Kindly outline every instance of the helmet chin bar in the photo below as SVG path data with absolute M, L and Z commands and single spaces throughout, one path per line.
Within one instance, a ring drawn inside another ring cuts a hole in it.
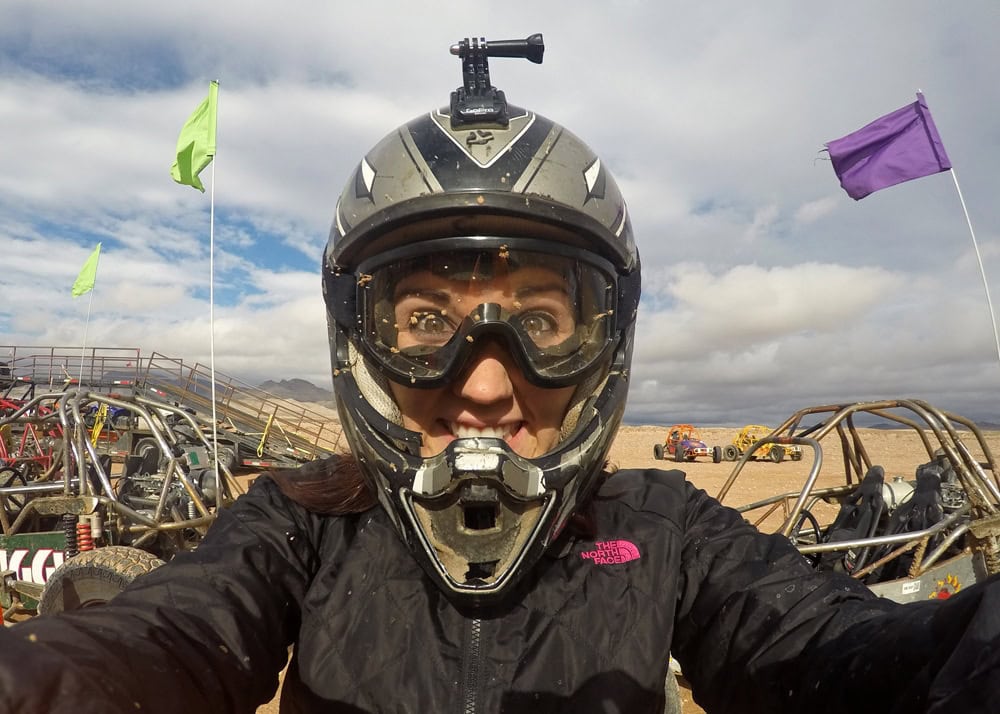
M 529 499 L 517 499 L 496 478 L 465 474 L 457 478 L 452 488 L 436 497 L 423 497 L 407 492 L 400 492 L 400 500 L 430 564 L 437 572 L 440 580 L 452 593 L 475 596 L 476 601 L 482 602 L 504 590 L 509 580 L 520 570 L 518 566 L 535 544 L 539 547 L 545 539 L 537 531 L 547 522 L 557 500 L 555 492 Z
M 403 489 L 399 495 L 415 531 L 431 562 L 452 590 L 481 592 L 500 589 L 526 550 L 526 546 L 556 499 L 553 493 L 544 494 L 541 470 L 510 450 L 502 438 L 457 438 L 440 454 L 428 460 L 415 476 L 413 490 Z

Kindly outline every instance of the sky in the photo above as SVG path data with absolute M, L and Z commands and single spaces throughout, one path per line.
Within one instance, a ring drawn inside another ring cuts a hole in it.
M 987 292 L 1000 301 L 1000 177 L 995 170 L 1000 156 L 999 5 L 994 0 L 801 3 L 588 1 L 453 3 L 298 1 L 258 5 L 241 2 L 0 1 L 0 345 L 133 347 L 208 365 L 213 340 L 217 370 L 248 383 L 301 377 L 328 389 L 332 381 L 318 270 L 338 194 L 362 156 L 385 134 L 423 112 L 444 105 L 461 81 L 460 63 L 447 48 L 470 34 L 496 40 L 545 35 L 544 64 L 492 59 L 491 80 L 512 102 L 556 120 L 584 139 L 616 176 L 628 203 L 644 270 L 627 423 L 776 424 L 803 407 L 872 399 L 918 398 L 975 420 L 1000 421 L 1000 360 Z M 822 146 L 913 100 L 923 91 L 954 168 L 854 200 L 841 189 Z M 181 125 L 205 96 L 211 79 L 219 79 L 218 157 L 202 175 L 208 194 L 172 182 L 169 173 Z M 103 244 L 95 291 L 74 300 L 70 286 L 97 241 Z

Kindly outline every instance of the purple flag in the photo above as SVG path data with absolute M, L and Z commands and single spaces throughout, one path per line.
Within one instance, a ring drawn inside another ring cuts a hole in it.
M 835 172 L 848 195 L 857 200 L 883 188 L 950 169 L 952 165 L 948 157 L 923 95 L 917 92 L 917 101 L 879 118 L 853 133 L 826 144 Z

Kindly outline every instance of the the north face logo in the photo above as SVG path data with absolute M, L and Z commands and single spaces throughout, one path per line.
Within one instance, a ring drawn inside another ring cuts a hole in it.
M 596 550 L 581 552 L 581 558 L 593 560 L 595 564 L 605 565 L 619 563 L 624 563 L 641 558 L 639 550 L 634 544 L 626 540 L 610 540 L 612 541 L 595 542 Z

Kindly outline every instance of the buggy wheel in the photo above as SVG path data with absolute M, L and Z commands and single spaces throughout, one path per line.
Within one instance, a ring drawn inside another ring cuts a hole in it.
M 768 454 L 771 461 L 775 463 L 780 463 L 784 459 L 785 453 L 784 448 L 777 444 L 772 445 Z
M 44 614 L 81 609 L 105 604 L 138 577 L 150 572 L 163 563 L 159 558 L 145 551 L 125 546 L 106 546 L 82 553 L 66 561 L 55 570 L 46 583 L 39 601 L 38 612 Z
M 654 444 L 653 451 L 654 459 L 659 460 L 664 460 L 664 448 L 662 444 Z
M 234 444 L 231 446 L 219 446 L 219 464 L 225 464 L 227 469 L 234 472 L 239 466 L 239 462 L 237 459 L 236 452 L 239 447 Z
M 150 451 L 154 451 L 159 455 L 161 451 L 158 443 L 155 438 L 149 437 L 144 437 L 137 442 L 135 448 L 135 453 L 140 456 L 145 456 L 146 453 Z
M 160 447 L 155 438 L 149 437 L 143 437 L 136 442 L 134 450 L 135 454 L 142 458 L 142 469 L 149 473 L 156 473 L 165 458 Z
M 674 456 L 676 462 L 684 462 L 686 459 L 686 453 L 685 449 L 682 444 L 679 443 L 675 445 Z
M 729 461 L 736 461 L 739 457 L 739 451 L 735 445 L 728 445 L 723 448 L 722 455 L 724 460 Z
M 712 447 L 712 457 L 713 463 L 719 463 L 723 460 L 722 453 L 722 448 L 717 445 Z

